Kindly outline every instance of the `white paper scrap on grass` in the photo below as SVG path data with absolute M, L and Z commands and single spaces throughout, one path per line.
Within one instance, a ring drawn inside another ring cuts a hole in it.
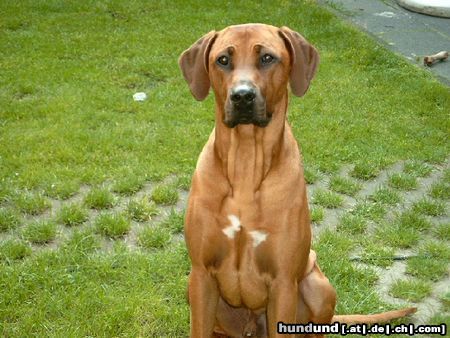
M 135 101 L 145 101 L 147 98 L 147 94 L 143 92 L 138 92 L 133 95 L 134 102 Z

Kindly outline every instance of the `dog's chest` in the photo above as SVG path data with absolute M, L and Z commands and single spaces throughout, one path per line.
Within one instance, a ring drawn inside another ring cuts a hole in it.
M 242 216 L 242 213 L 230 213 L 226 214 L 225 218 L 218 230 L 222 240 L 222 248 L 217 248 L 217 250 L 225 249 L 227 253 L 221 260 L 217 266 L 216 275 L 221 293 L 222 297 L 230 304 L 236 306 L 244 305 L 248 308 L 257 309 L 265 306 L 267 299 L 267 288 L 266 283 L 268 263 L 266 258 L 272 237 L 270 232 L 262 224 L 258 224 L 257 218 L 251 217 Z

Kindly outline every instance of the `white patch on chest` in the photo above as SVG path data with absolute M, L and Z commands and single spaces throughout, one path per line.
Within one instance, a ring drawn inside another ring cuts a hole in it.
M 258 230 L 248 232 L 253 239 L 253 247 L 256 247 L 267 239 L 268 234 Z
M 241 227 L 240 221 L 238 217 L 234 215 L 228 215 L 228 219 L 230 220 L 231 224 L 222 230 L 223 232 L 228 238 L 233 239 L 235 236 L 236 232 L 239 232 Z

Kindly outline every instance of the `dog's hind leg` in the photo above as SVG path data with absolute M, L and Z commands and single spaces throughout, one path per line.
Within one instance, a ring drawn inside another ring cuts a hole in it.
M 316 254 L 311 249 L 305 277 L 299 284 L 300 294 L 297 310 L 297 323 L 306 324 L 310 322 L 317 324 L 331 324 L 335 309 L 336 299 L 336 292 L 326 276 L 323 273 L 320 269 L 316 261 Z M 323 337 L 323 335 L 307 335 L 307 337 Z

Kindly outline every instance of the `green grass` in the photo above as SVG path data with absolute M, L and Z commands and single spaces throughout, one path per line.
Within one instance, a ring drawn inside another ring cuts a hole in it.
M 44 181 L 57 184 L 64 180 L 75 181 L 79 171 L 81 183 L 97 183 L 109 177 L 119 178 L 132 167 L 145 178 L 162 177 L 176 170 L 190 173 L 211 126 L 210 104 L 194 107 L 175 63 L 180 52 L 208 29 L 225 27 L 228 23 L 259 20 L 279 25 L 286 24 L 302 31 L 318 48 L 321 54 L 321 69 L 309 96 L 304 101 L 294 100 L 290 118 L 304 148 L 305 161 L 326 169 L 334 164 L 359 162 L 355 172 L 364 177 L 373 170 L 360 170 L 364 167 L 379 168 L 405 154 L 410 153 L 419 160 L 439 161 L 445 157 L 446 150 L 442 140 L 445 134 L 445 123 L 440 123 L 448 104 L 448 92 L 427 74 L 416 69 L 333 17 L 309 4 L 287 6 L 280 13 L 255 17 L 253 5 L 249 4 L 238 12 L 226 6 L 214 9 L 209 2 L 196 10 L 197 14 L 177 12 L 161 4 L 138 16 L 134 15 L 144 4 L 137 2 L 125 9 L 120 3 L 92 6 L 82 2 L 62 8 L 54 5 L 41 6 L 24 3 L 18 9 L 6 3 L 2 6 L 5 17 L 2 29 L 9 33 L 2 38 L 4 47 L 11 39 L 25 48 L 31 43 L 23 34 L 33 36 L 34 54 L 40 56 L 39 64 L 31 63 L 30 59 L 20 58 L 20 49 L 5 50 L 7 57 L 1 82 L 10 84 L 2 90 L 2 104 L 7 125 L 3 140 L 17 141 L 16 146 L 27 151 L 14 158 L 12 151 L 4 151 L 4 175 L 18 168 L 14 181 L 23 186 L 36 187 Z M 158 29 L 162 24 L 156 20 L 145 27 L 141 22 L 148 18 L 173 17 L 163 24 L 186 23 L 191 29 L 180 29 L 170 41 Z M 142 103 L 132 102 L 131 95 L 138 90 L 161 93 Z M 46 14 L 59 12 L 63 29 L 53 37 L 53 18 Z M 174 92 L 178 93 L 173 102 L 189 104 L 184 116 L 176 105 L 164 106 Z M 39 27 L 21 18 L 30 11 L 43 19 Z M 112 29 L 119 27 L 100 47 L 98 43 L 102 29 Z M 19 127 L 31 129 L 28 137 L 20 139 L 11 132 Z M 120 59 L 115 56 L 121 52 L 120 45 L 129 40 L 130 33 L 135 38 Z M 37 166 L 36 154 L 41 147 L 47 157 L 43 165 Z M 340 96 L 327 90 L 338 82 L 345 95 Z M 90 56 L 84 63 L 72 55 L 75 50 Z M 56 59 L 49 57 L 48 41 L 58 51 Z M 345 33 L 347 37 L 346 44 L 330 36 Z M 328 101 L 322 102 L 316 92 L 328 92 Z M 416 89 L 422 88 L 427 100 L 419 100 Z M 53 71 L 44 73 L 39 65 L 52 65 Z M 404 122 L 416 116 L 420 117 L 420 123 L 408 124 Z M 128 19 L 123 20 L 113 17 L 109 12 L 117 12 Z M 69 14 L 82 12 L 88 15 L 76 19 Z M 73 39 L 67 45 L 67 37 L 79 34 L 84 38 Z M 417 136 L 408 143 L 402 141 L 415 132 Z M 69 128 L 59 128 L 63 116 Z M 34 140 L 45 139 L 44 147 Z M 403 93 L 403 100 L 395 100 L 399 93 Z M 311 110 L 321 102 L 319 112 Z M 34 124 L 29 122 L 31 117 L 39 118 Z M 365 50 L 356 57 L 354 50 Z M 144 45 L 150 35 L 155 39 Z M 26 109 L 31 109 L 33 114 L 25 115 Z M 186 134 L 186 125 L 194 130 Z M 216 20 L 226 12 L 226 19 Z M 371 154 L 366 162 L 363 154 Z M 187 118 L 196 113 L 194 121 Z M 314 144 L 305 140 L 320 140 Z M 209 13 L 206 21 L 202 13 Z M 319 131 L 313 126 L 322 125 Z M 7 19 L 10 12 L 16 14 Z M 98 156 L 102 152 L 110 156 Z M 65 15 L 73 20 L 67 22 Z M 106 90 L 109 95 L 101 95 Z
M 437 226 L 433 228 L 434 233 L 438 239 L 439 238 L 445 240 L 450 241 L 450 222 L 448 223 L 438 224 Z
M 131 223 L 129 219 L 124 215 L 120 213 L 103 212 L 95 219 L 94 226 L 96 228 L 97 232 L 111 238 L 117 238 L 122 237 L 129 231 L 131 227 Z
M 189 191 L 191 186 L 191 175 L 186 174 L 178 177 L 177 176 L 176 184 L 177 188 L 185 190 L 185 191 Z
M 412 210 L 423 215 L 434 216 L 440 216 L 444 215 L 446 211 L 444 203 L 443 203 L 439 201 L 435 201 L 428 199 L 425 198 L 420 200 L 413 204 Z
M 421 236 L 419 231 L 417 229 L 408 226 L 403 223 L 398 221 L 391 222 L 384 222 L 378 225 L 375 231 L 375 236 L 379 241 L 385 245 L 392 247 L 405 248 L 409 248 L 417 244 Z
M 164 221 L 159 224 L 163 228 L 169 229 L 171 232 L 175 234 L 182 233 L 184 229 L 184 220 L 185 216 L 184 212 L 178 212 L 174 209 L 171 209 L 170 213 Z
M 417 186 L 417 182 L 416 177 L 408 174 L 400 173 L 394 173 L 396 174 L 392 174 L 389 178 L 389 185 L 394 188 L 402 190 L 411 190 L 416 188 Z
M 95 229 L 90 228 L 86 229 L 75 229 L 74 231 L 68 239 L 66 239 L 62 245 L 62 252 L 67 253 L 87 255 L 91 254 L 97 250 L 101 249 L 101 242 L 99 236 L 94 233 Z
M 84 200 L 85 205 L 90 208 L 95 209 L 107 209 L 112 207 L 116 204 L 116 199 L 112 193 L 108 189 L 104 188 L 92 188 L 87 195 Z
M 8 203 L 12 198 L 12 197 L 14 194 L 15 193 L 11 183 L 2 182 L 2 183 L 0 186 L 0 205 L 2 205 Z
M 439 280 L 448 274 L 448 260 L 446 260 L 430 257 L 423 257 L 414 257 L 408 260 L 406 272 L 411 275 L 424 280 L 428 280 L 437 281 Z
M 376 221 L 380 221 L 384 216 L 386 213 L 386 208 L 382 205 L 377 203 L 373 203 L 367 200 L 364 200 L 356 204 L 351 211 L 352 214 L 358 216 L 368 219 Z
M 338 174 L 343 166 L 354 166 L 351 177 L 370 181 L 387 167 L 405 160 L 405 174 L 415 178 L 423 174 L 422 163 L 439 169 L 448 155 L 450 95 L 447 87 L 436 81 L 431 74 L 413 66 L 311 1 L 292 2 L 264 1 L 264 12 L 254 3 L 185 2 L 107 1 L 0 1 L 0 108 L 0 207 L 18 213 L 19 223 L 8 221 L 1 235 L 21 242 L 2 252 L 0 267 L 2 337 L 83 337 L 87 336 L 122 337 L 183 337 L 188 335 L 189 310 L 185 298 L 187 275 L 190 268 L 184 243 L 163 239 L 182 230 L 182 215 L 175 212 L 157 222 L 162 234 L 149 235 L 149 247 L 127 248 L 123 236 L 131 227 L 128 213 L 87 221 L 69 230 L 52 243 L 52 251 L 43 244 L 31 254 L 27 240 L 19 238 L 25 234 L 44 241 L 42 232 L 29 230 L 32 217 L 40 221 L 58 214 L 60 204 L 71 203 L 88 192 L 86 207 L 100 210 L 126 206 L 124 195 L 132 195 L 147 182 L 152 185 L 177 178 L 171 187 L 161 188 L 159 202 L 174 203 L 177 188 L 187 189 L 199 154 L 214 125 L 213 94 L 200 104 L 193 99 L 177 65 L 179 54 L 204 33 L 231 24 L 256 21 L 288 26 L 299 31 L 318 48 L 321 58 L 319 70 L 304 98 L 291 97 L 288 118 L 302 151 L 306 180 L 310 183 Z M 338 313 L 374 313 L 393 308 L 381 300 L 375 291 L 377 276 L 371 268 L 358 268 L 347 258 L 364 236 L 325 230 L 314 244 L 321 267 L 339 292 Z M 392 222 L 384 218 L 374 223 L 388 236 L 374 239 L 382 246 L 417 245 L 421 238 L 448 232 L 445 227 L 409 228 L 396 219 Z M 439 186 L 431 188 L 431 198 L 448 200 L 449 170 Z M 149 98 L 143 102 L 133 102 L 132 95 L 138 91 L 145 91 Z M 376 218 L 376 213 L 366 212 L 364 218 Z M 397 206 L 376 201 L 374 204 Z M 105 250 L 105 242 L 112 244 Z
M 303 170 L 304 168 L 304 177 L 307 184 L 313 184 L 317 182 L 320 178 L 320 173 L 317 168 L 312 167 L 305 164 Z
M 147 197 L 144 197 L 140 199 L 133 199 L 129 201 L 126 210 L 128 214 L 133 220 L 137 221 L 142 222 L 150 220 L 154 216 L 160 214 L 158 209 L 153 201 L 149 201 Z
M 322 189 L 318 189 L 316 190 L 315 190 L 312 196 L 312 202 L 323 207 L 332 209 L 340 207 L 343 203 L 343 198 L 339 195 L 330 191 L 329 191 Z
M 351 179 L 339 176 L 335 176 L 331 178 L 329 186 L 330 189 L 336 192 L 344 194 L 351 196 L 354 196 L 361 188 L 361 184 L 352 180 Z
M 142 188 L 144 184 L 144 180 L 141 177 L 133 175 L 134 174 L 130 174 L 116 181 L 113 186 L 112 190 L 117 193 L 127 196 L 132 195 L 138 191 Z
M 341 218 L 338 225 L 337 226 L 337 230 L 339 231 L 343 231 L 352 234 L 359 234 L 363 233 L 366 229 L 367 225 L 367 220 L 361 215 L 357 215 L 359 214 L 354 215 L 350 213 L 345 213 Z
M 57 199 L 61 199 L 65 200 L 73 196 L 79 191 L 80 185 L 78 181 L 72 181 L 54 182 L 48 181 L 50 182 L 45 182 L 41 185 L 46 196 Z
M 22 237 L 30 242 L 37 244 L 44 244 L 50 242 L 56 238 L 56 232 L 57 228 L 55 223 L 51 221 L 36 221 L 29 224 L 22 230 Z
M 70 204 L 66 204 L 62 206 L 58 214 L 58 221 L 63 224 L 68 226 L 72 226 L 81 224 L 88 219 L 88 211 L 82 205 L 75 203 Z
M 319 206 L 314 206 L 310 211 L 311 222 L 316 223 L 320 223 L 323 221 L 325 214 L 324 208 Z
M 154 248 L 155 249 L 159 249 L 167 246 L 171 239 L 171 235 L 169 229 L 157 226 L 155 227 L 147 227 L 138 234 L 138 242 L 142 247 L 150 249 Z
M 10 230 L 16 228 L 20 223 L 20 218 L 16 211 L 10 208 L 2 207 L 0 207 L 0 232 L 2 232 Z
M 379 173 L 381 168 L 378 164 L 368 161 L 362 160 L 364 161 L 356 163 L 352 171 L 351 170 L 351 175 L 356 178 L 364 180 L 369 180 L 375 178 Z
M 384 268 L 388 267 L 393 264 L 393 259 L 395 252 L 395 250 L 391 248 L 382 246 L 378 243 L 374 242 L 372 238 L 368 238 L 364 246 L 364 251 L 362 255 L 362 261 L 368 263 Z
M 155 203 L 163 205 L 171 205 L 175 204 L 178 200 L 179 197 L 178 192 L 174 186 L 172 185 L 160 185 L 156 187 L 155 188 L 152 193 L 151 198 Z
M 449 274 L 448 272 L 450 257 L 450 249 L 445 241 L 428 241 L 419 247 L 418 255 L 408 260 L 406 272 L 413 276 L 426 281 L 437 281 Z
M 432 225 L 429 220 L 418 213 L 413 209 L 413 210 L 406 211 L 401 214 L 398 218 L 398 222 L 400 223 L 403 228 L 410 228 L 422 231 L 430 229 Z
M 447 327 L 447 329 L 450 325 L 450 315 L 442 314 L 435 314 L 430 320 L 430 325 L 441 325 L 444 323 Z
M 433 226 L 428 219 L 412 210 L 407 210 L 401 214 L 397 215 L 395 219 L 391 221 L 385 221 L 378 226 L 375 232 L 376 237 L 383 243 L 392 247 L 408 248 L 415 245 L 423 235 L 425 231 L 429 230 Z
M 24 213 L 32 215 L 37 215 L 41 214 L 45 211 L 50 208 L 51 205 L 49 200 L 44 196 L 40 193 L 27 192 L 23 192 L 18 194 L 14 199 L 15 206 Z
M 425 177 L 429 176 L 432 171 L 432 167 L 428 164 L 417 161 L 409 161 L 405 164 L 403 169 L 405 173 L 411 175 L 415 177 Z
M 423 244 L 419 249 L 419 253 L 426 254 L 430 256 L 435 257 L 441 259 L 450 259 L 450 248 L 445 242 L 441 241 L 428 241 Z
M 448 168 L 444 170 L 443 178 L 442 179 L 444 183 L 450 184 L 450 168 L 449 170 Z
M 370 196 L 369 199 L 377 203 L 380 203 L 384 205 L 388 205 L 393 206 L 401 202 L 403 200 L 402 199 L 400 195 L 397 191 L 387 188 L 381 187 L 375 191 L 375 193 Z
M 414 302 L 418 302 L 420 301 L 431 293 L 431 285 L 426 282 L 418 280 L 411 280 L 413 281 L 405 280 L 397 280 L 392 286 L 390 292 L 392 296 Z
M 440 299 L 443 306 L 443 311 L 449 312 L 450 310 L 450 292 L 446 292 L 446 293 L 440 296 Z
M 44 252 L 12 268 L 3 269 L 0 273 L 0 282 L 8 292 L 2 296 L 2 301 L 9 305 L 2 313 L 2 333 L 10 337 L 15 332 L 32 332 L 38 337 L 59 336 L 87 336 L 100 334 L 110 337 L 120 335 L 126 337 L 138 336 L 155 337 L 178 337 L 185 336 L 188 329 L 189 312 L 185 299 L 185 287 L 189 268 L 185 246 L 181 244 L 149 255 L 127 250 L 120 246 L 115 246 L 110 254 L 97 254 L 86 251 L 63 250 L 59 252 Z M 31 308 L 22 304 L 28 301 L 38 305 Z
M 32 251 L 29 245 L 25 241 L 21 240 L 13 239 L 8 240 L 4 241 L 0 244 L 0 262 L 5 261 L 10 261 L 19 260 L 24 258 L 30 255 Z
M 352 264 L 348 258 L 349 254 L 355 247 L 355 242 L 346 234 L 341 234 L 331 230 L 324 230 L 321 234 L 319 239 L 313 245 L 313 249 L 317 252 L 319 265 L 335 287 L 339 296 L 339 300 L 337 304 L 337 314 L 354 313 L 361 310 L 363 313 L 376 312 L 376 308 L 384 305 L 372 288 L 376 285 L 377 277 L 373 270 L 369 268 L 359 268 Z
M 377 228 L 375 234 L 378 239 L 383 243 L 392 247 L 408 248 L 415 245 L 423 235 L 425 231 L 429 230 L 432 226 L 428 219 L 412 210 L 407 210 L 402 213 L 397 215 L 394 220 L 382 222 Z
M 431 197 L 436 198 L 443 199 L 447 200 L 450 199 L 450 184 L 448 184 L 444 182 L 440 182 L 433 184 L 430 190 L 430 193 Z

